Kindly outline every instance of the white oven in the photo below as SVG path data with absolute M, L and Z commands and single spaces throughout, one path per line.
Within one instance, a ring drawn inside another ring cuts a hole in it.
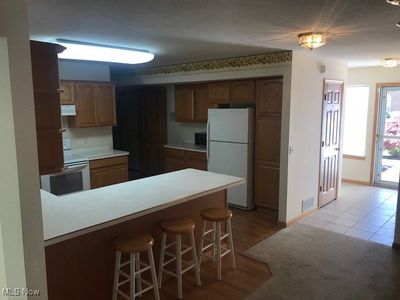
M 45 175 L 41 176 L 41 188 L 55 195 L 61 195 L 90 189 L 90 172 L 89 165 L 88 161 L 78 161 L 76 162 L 66 163 L 65 169 L 62 172 L 53 174 Z

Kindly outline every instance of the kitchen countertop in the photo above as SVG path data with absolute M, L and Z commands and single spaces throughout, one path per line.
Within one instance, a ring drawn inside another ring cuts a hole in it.
M 64 151 L 64 163 L 72 163 L 82 161 L 87 161 L 105 158 L 109 158 L 113 157 L 129 155 L 129 153 L 130 152 L 111 149 L 103 148 L 90 148 L 86 149 L 80 149 L 74 150 Z
M 206 151 L 206 146 L 201 147 L 194 144 L 186 143 L 170 143 L 163 146 L 166 148 L 170 148 L 182 150 L 194 151 L 199 152 L 204 152 L 204 154 L 207 150 Z
M 45 245 L 51 245 L 71 238 L 151 213 L 206 195 L 245 183 L 246 179 L 193 169 L 185 169 L 177 171 L 113 185 L 91 190 L 60 196 L 56 196 L 42 190 L 41 192 L 44 235 Z

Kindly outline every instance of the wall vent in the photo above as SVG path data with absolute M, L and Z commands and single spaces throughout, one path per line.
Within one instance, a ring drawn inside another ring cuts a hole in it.
M 312 209 L 313 207 L 314 209 L 314 203 L 315 201 L 314 197 L 312 197 L 308 199 L 302 201 L 302 213 L 306 212 Z

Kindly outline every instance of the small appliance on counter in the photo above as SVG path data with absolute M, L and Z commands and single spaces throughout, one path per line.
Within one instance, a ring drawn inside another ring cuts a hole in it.
M 195 145 L 200 147 L 204 147 L 205 148 L 207 144 L 207 132 L 199 132 L 195 133 Z

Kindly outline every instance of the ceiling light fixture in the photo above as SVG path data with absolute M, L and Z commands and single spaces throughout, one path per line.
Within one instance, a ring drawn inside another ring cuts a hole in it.
M 323 33 L 319 32 L 310 32 L 306 33 L 302 33 L 298 35 L 299 40 L 299 44 L 301 47 L 308 48 L 312 50 L 316 48 L 320 47 L 326 44 L 326 37 Z
M 149 52 L 125 48 L 112 47 L 103 45 L 84 43 L 73 41 L 58 39 L 56 41 L 67 49 L 58 55 L 59 59 L 82 60 L 89 61 L 108 62 L 115 63 L 134 64 L 145 63 L 150 61 L 154 58 L 154 54 Z
M 382 66 L 388 68 L 392 68 L 397 66 L 398 64 L 398 60 L 394 58 L 385 58 L 382 62 Z
M 386 2 L 393 5 L 400 6 L 400 0 L 386 0 Z

